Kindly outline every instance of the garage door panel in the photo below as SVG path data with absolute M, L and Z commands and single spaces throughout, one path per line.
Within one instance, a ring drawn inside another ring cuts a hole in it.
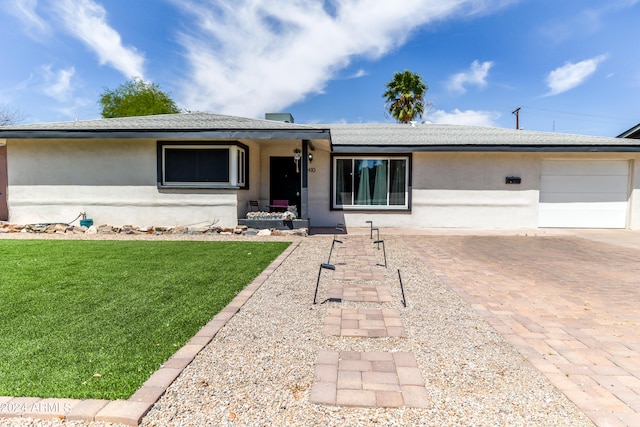
M 593 203 L 602 203 L 620 202 L 626 204 L 628 198 L 626 193 L 543 193 L 540 197 L 540 203 L 579 203 L 581 202 L 586 203 L 592 202 Z
M 626 203 L 608 203 L 604 204 L 582 203 L 574 203 L 572 204 L 548 204 L 541 207 L 539 214 L 539 227 L 584 228 L 626 228 Z
M 543 176 L 552 175 L 563 176 L 580 175 L 584 176 L 605 175 L 618 175 L 627 176 L 629 169 L 628 161 L 620 161 L 616 160 L 606 161 L 585 161 L 577 160 L 573 161 L 557 160 L 549 160 L 543 162 L 541 172 Z
M 629 161 L 586 161 L 574 160 L 568 161 L 555 160 L 542 162 L 540 184 L 539 227 L 611 228 L 625 228 L 628 208 Z
M 580 193 L 595 193 L 610 192 L 614 189 L 626 189 L 628 182 L 627 176 L 578 176 L 580 175 L 565 176 L 552 175 L 541 177 L 541 184 L 540 188 L 542 192 L 550 192 L 569 193 L 573 192 Z

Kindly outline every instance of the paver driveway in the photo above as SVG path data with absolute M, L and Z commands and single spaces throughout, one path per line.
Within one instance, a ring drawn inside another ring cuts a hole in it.
M 422 235 L 407 236 L 404 240 L 441 280 L 451 287 L 494 327 L 599 426 L 638 426 L 640 422 L 640 248 L 610 244 L 576 236 L 529 237 L 525 236 L 455 236 Z

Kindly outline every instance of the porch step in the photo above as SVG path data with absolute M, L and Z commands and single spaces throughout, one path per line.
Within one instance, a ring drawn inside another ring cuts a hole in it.
M 278 219 L 238 219 L 238 225 L 243 225 L 250 228 L 261 229 L 276 229 L 280 230 L 309 228 L 311 222 L 307 219 L 286 220 Z

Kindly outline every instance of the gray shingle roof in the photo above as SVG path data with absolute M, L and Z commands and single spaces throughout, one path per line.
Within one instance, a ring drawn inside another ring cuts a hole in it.
M 287 137 L 299 139 L 312 137 L 317 138 L 327 139 L 327 136 L 321 136 L 322 132 L 321 128 L 277 121 L 246 118 L 206 113 L 183 113 L 181 114 L 171 114 L 64 122 L 19 125 L 0 127 L 0 138 L 59 138 L 66 137 L 85 138 L 93 136 L 108 137 L 180 137 L 191 136 L 195 137 L 262 138 L 273 139 L 279 137 Z
M 639 145 L 638 141 L 615 138 L 509 129 L 472 126 L 433 124 L 418 124 L 414 126 L 402 124 L 337 124 L 328 126 L 331 131 L 331 141 L 336 151 L 360 150 L 366 147 L 376 146 L 378 151 L 384 150 L 397 151 L 401 149 L 416 151 L 466 149 L 474 151 L 483 147 L 487 149 L 507 149 L 511 151 L 555 147 L 558 151 L 563 147 L 569 148 L 576 147 L 592 147 L 594 151 L 599 147 L 607 147 L 631 151 L 637 150 Z
M 314 127 L 269 120 L 263 120 L 207 113 L 183 113 L 179 114 L 170 114 L 90 120 L 61 122 L 7 126 L 0 128 L 1 131 L 14 130 L 138 130 L 179 130 L 238 129 L 308 129 Z
M 640 151 L 640 141 L 636 139 L 599 137 L 591 136 L 472 126 L 433 124 L 418 124 L 414 126 L 404 124 L 386 123 L 307 125 L 205 113 L 176 114 L 23 125 L 0 127 L 0 138 L 192 138 L 275 139 L 329 139 L 329 130 L 333 150 L 337 152 L 385 152 L 438 151 L 590 151 L 635 152 Z

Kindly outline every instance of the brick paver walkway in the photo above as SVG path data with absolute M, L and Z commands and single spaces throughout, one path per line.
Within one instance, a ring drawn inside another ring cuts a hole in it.
M 381 407 L 431 407 L 424 381 L 414 355 L 410 352 L 366 352 L 321 350 L 318 355 L 315 370 L 315 380 L 310 392 L 310 401 L 314 403 L 342 406 Z M 400 311 L 384 306 L 392 301 L 389 285 L 384 283 L 386 278 L 384 264 L 380 265 L 381 252 L 368 236 L 350 236 L 343 238 L 339 247 L 334 246 L 331 260 L 337 268 L 326 280 L 330 280 L 328 302 L 340 304 L 344 301 L 381 304 L 379 308 L 352 308 L 332 307 L 327 309 L 323 327 L 324 334 L 359 339 L 376 339 L 386 337 L 406 338 L 406 332 L 402 323 Z
M 334 279 L 329 286 L 328 295 L 330 299 L 355 302 L 378 302 L 383 303 L 392 301 L 392 296 L 388 287 L 384 286 L 378 286 L 371 284 L 353 284 L 346 282 L 340 282 Z
M 323 332 L 328 335 L 332 335 L 348 337 L 366 337 L 370 338 L 385 337 L 405 337 L 406 333 L 400 317 L 400 311 L 393 309 L 348 309 L 332 308 L 327 311 L 324 323 Z
M 379 352 L 321 351 L 318 356 L 315 372 L 316 380 L 311 390 L 310 398 L 311 402 L 343 406 L 388 407 L 429 407 L 430 403 L 423 378 L 414 356 L 412 352 Z
M 640 250 L 596 242 L 576 237 L 420 236 L 404 239 L 439 278 L 452 288 L 494 327 L 559 389 L 599 426 L 640 426 L 640 326 Z
M 374 267 L 363 267 L 359 268 L 347 269 L 340 270 L 335 273 L 335 279 L 345 281 L 354 280 L 368 280 L 379 281 L 384 280 L 384 273 Z

